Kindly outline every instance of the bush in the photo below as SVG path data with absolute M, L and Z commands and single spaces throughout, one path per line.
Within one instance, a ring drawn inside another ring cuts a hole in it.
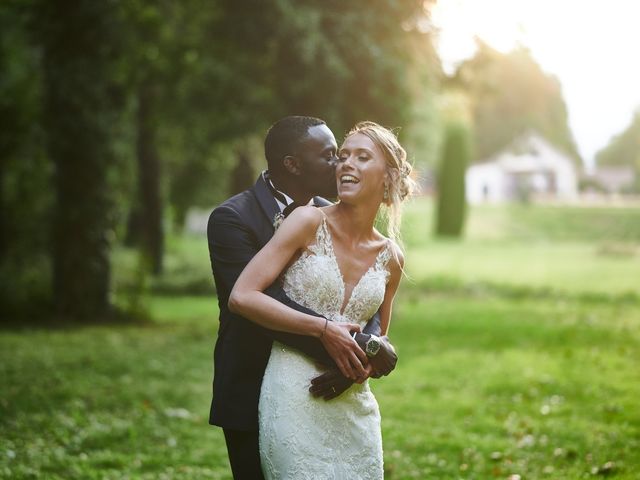
M 454 123 L 446 126 L 439 171 L 437 178 L 438 196 L 436 222 L 436 235 L 458 237 L 462 234 L 466 213 L 465 186 L 464 179 L 466 169 L 471 157 L 470 134 L 467 127 L 459 123 Z

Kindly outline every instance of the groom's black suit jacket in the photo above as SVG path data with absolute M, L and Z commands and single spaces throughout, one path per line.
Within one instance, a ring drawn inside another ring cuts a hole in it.
M 235 282 L 246 265 L 274 234 L 274 218 L 280 210 L 262 175 L 253 187 L 227 200 L 215 209 L 210 216 L 208 224 L 208 238 L 210 257 L 220 310 L 220 322 L 214 356 L 214 367 L 213 396 L 209 422 L 224 428 L 249 431 L 258 429 L 258 401 L 262 379 L 270 353 L 272 341 L 277 339 L 328 365 L 336 366 L 318 339 L 308 336 L 295 335 L 268 330 L 228 310 L 228 299 Z M 299 311 L 316 314 L 289 299 L 277 281 L 265 293 Z M 377 313 L 366 327 L 364 332 L 379 334 L 379 317 Z M 316 196 L 314 203 L 318 206 L 329 205 L 326 200 Z

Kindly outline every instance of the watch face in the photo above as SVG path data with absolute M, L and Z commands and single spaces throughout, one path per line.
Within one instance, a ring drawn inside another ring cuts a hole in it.
M 380 344 L 378 340 L 372 337 L 367 343 L 366 346 L 366 352 L 373 356 L 377 353 L 380 347 Z

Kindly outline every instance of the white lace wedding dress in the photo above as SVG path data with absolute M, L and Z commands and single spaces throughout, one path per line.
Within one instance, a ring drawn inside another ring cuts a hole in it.
M 340 396 L 330 401 L 313 398 L 308 390 L 312 378 L 322 373 L 310 358 L 278 342 L 274 342 L 263 380 L 259 404 L 259 436 L 262 467 L 266 479 L 368 479 L 383 479 L 383 463 L 380 418 L 378 405 L 367 383 L 355 384 Z M 345 286 L 335 255 L 329 230 L 324 218 L 317 230 L 315 245 L 311 246 L 289 267 L 284 276 L 284 288 L 291 299 L 337 322 L 354 322 L 364 326 L 382 304 L 389 273 L 386 267 L 391 254 L 388 242 L 378 255 L 375 262 L 354 287 L 343 313 L 339 313 L 345 299 Z

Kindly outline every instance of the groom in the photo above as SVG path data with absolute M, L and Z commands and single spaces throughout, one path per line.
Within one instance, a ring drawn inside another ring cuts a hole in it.
M 397 358 L 392 346 L 387 341 L 376 337 L 380 330 L 378 313 L 371 319 L 362 333 L 351 336 L 343 329 L 320 339 L 268 330 L 229 311 L 227 303 L 232 289 L 239 275 L 250 260 L 269 240 L 282 219 L 299 205 L 325 206 L 330 204 L 324 197 L 336 197 L 335 173 L 337 144 L 331 131 L 322 120 L 313 117 L 289 116 L 275 123 L 269 130 L 265 139 L 265 154 L 269 170 L 260 175 L 253 187 L 225 201 L 212 212 L 208 225 L 208 238 L 210 257 L 220 310 L 220 323 L 214 355 L 213 397 L 209 423 L 223 428 L 234 479 L 262 479 L 258 444 L 258 403 L 262 378 L 269 358 L 272 341 L 277 340 L 301 351 L 331 368 L 327 373 L 313 380 L 312 394 L 329 399 L 339 395 L 357 379 L 366 375 L 362 363 L 367 357 L 363 351 L 368 347 L 369 355 L 378 348 L 378 352 L 368 360 L 380 374 L 386 375 L 394 368 Z M 280 285 L 276 283 L 264 292 L 298 311 L 318 315 L 287 298 Z

